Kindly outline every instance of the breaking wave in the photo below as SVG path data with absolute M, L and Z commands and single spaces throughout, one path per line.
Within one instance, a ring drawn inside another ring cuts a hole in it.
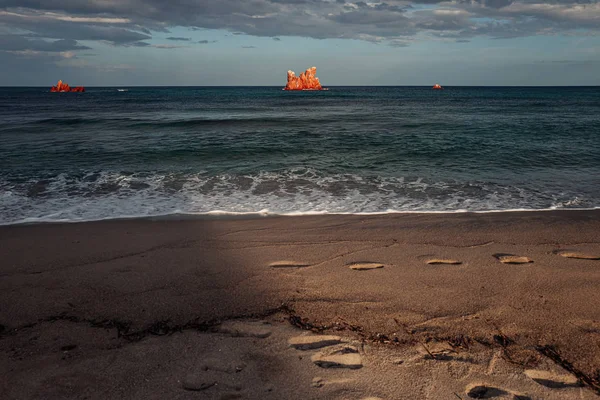
M 533 187 L 522 187 L 480 182 L 433 181 L 415 176 L 397 177 L 363 176 L 355 174 L 326 174 L 312 168 L 298 168 L 274 172 L 262 172 L 254 174 L 229 174 L 211 175 L 205 172 L 193 173 L 143 173 L 93 172 L 72 175 L 60 174 L 48 178 L 19 181 L 0 180 L 0 224 L 12 224 L 25 222 L 84 221 L 112 218 L 143 217 L 182 214 L 232 215 L 241 214 L 272 215 L 293 215 L 330 213 L 359 214 L 401 212 L 455 212 L 460 211 L 481 212 L 511 210 L 575 209 L 599 207 L 597 201 L 566 192 L 544 193 Z

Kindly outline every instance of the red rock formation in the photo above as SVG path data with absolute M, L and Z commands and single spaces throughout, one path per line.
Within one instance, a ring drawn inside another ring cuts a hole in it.
M 441 90 L 444 88 L 441 85 L 437 84 L 436 83 L 433 87 L 434 90 Z
M 316 76 L 316 66 L 308 69 L 298 77 L 297 77 L 293 71 L 288 71 L 287 76 L 287 84 L 284 90 L 323 90 L 318 78 Z
M 52 87 L 50 91 L 53 92 L 85 92 L 85 88 L 83 87 L 76 87 L 72 88 L 67 84 L 62 82 L 62 80 L 59 80 L 57 85 Z

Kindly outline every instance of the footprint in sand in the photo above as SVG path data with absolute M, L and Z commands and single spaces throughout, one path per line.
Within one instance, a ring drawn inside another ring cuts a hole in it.
M 600 256 L 598 255 L 593 255 L 585 253 L 573 251 L 555 251 L 555 254 L 559 255 L 566 258 L 578 259 L 587 260 L 600 260 Z
M 202 391 L 210 388 L 218 384 L 216 381 L 212 381 L 206 380 L 201 377 L 194 374 L 190 374 L 183 379 L 182 385 L 185 390 L 194 391 Z
M 489 386 L 478 384 L 471 384 L 466 389 L 466 393 L 469 398 L 478 399 L 491 399 L 499 397 L 505 398 L 505 399 L 509 398 L 513 400 L 531 400 L 531 398 L 527 396 L 519 394 L 512 393 L 505 390 Z
M 289 339 L 288 344 L 292 347 L 298 350 L 304 350 L 323 349 L 311 357 L 311 361 L 318 366 L 322 368 L 339 368 L 358 369 L 362 368 L 362 359 L 356 347 L 346 344 L 342 344 L 342 338 L 338 336 L 328 335 L 300 335 Z M 322 378 L 315 378 L 312 385 L 319 388 L 318 384 L 323 382 Z M 345 380 L 337 382 L 342 384 Z
M 469 398 L 478 399 L 489 399 L 502 396 L 508 395 L 509 393 L 501 389 L 488 386 L 484 385 L 471 385 L 467 387 L 466 393 Z
M 241 393 L 237 393 L 232 392 L 228 393 L 225 393 L 220 396 L 219 400 L 232 400 L 239 399 L 243 398 L 243 395 Z
M 327 385 L 327 386 L 336 385 L 342 385 L 354 382 L 356 380 L 352 379 L 325 379 L 321 377 L 314 377 L 311 383 L 311 387 L 318 388 L 320 388 Z
M 426 264 L 431 265 L 458 265 L 462 264 L 462 262 L 457 260 L 451 259 L 431 259 L 427 261 L 426 260 Z
M 362 360 L 357 348 L 349 345 L 338 345 L 321 351 L 311 357 L 311 361 L 318 366 L 322 368 L 339 368 L 358 369 L 362 368 Z
M 580 319 L 570 320 L 569 322 L 583 331 L 587 333 L 591 333 L 600 334 L 600 321 Z
M 534 261 L 527 257 L 504 253 L 499 253 L 492 255 L 496 258 L 502 263 L 507 264 L 521 264 L 534 263 L 532 262 Z
M 384 268 L 386 265 L 382 263 L 370 262 L 355 262 L 353 263 L 347 264 L 348 267 L 353 270 L 362 271 L 368 270 L 379 269 Z
M 337 336 L 329 335 L 304 335 L 298 336 L 288 339 L 288 343 L 290 346 L 299 350 L 306 350 L 317 349 L 330 346 L 339 344 L 342 342 L 341 337 Z
M 281 261 L 276 261 L 269 264 L 268 266 L 272 268 L 304 268 L 309 267 L 312 265 L 310 264 L 301 262 L 293 261 L 283 260 Z
M 539 384 L 546 387 L 550 388 L 561 389 L 559 388 L 575 387 L 579 386 L 579 381 L 575 376 L 568 374 L 560 374 L 547 371 L 539 370 L 525 370 L 524 373 L 525 375 Z

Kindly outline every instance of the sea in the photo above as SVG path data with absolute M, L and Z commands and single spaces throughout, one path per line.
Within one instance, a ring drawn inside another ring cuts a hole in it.
M 429 87 L 331 87 L 329 91 L 287 92 L 278 87 L 97 87 L 82 93 L 50 93 L 48 88 L 0 88 L 0 224 L 95 220 L 151 216 L 361 214 L 412 212 L 482 212 L 600 208 L 600 87 L 448 87 L 437 92 Z

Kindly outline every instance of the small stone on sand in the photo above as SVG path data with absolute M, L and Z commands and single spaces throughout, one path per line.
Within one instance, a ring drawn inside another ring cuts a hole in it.
M 534 261 L 527 257 L 522 256 L 510 255 L 494 255 L 501 263 L 508 264 L 519 264 L 534 263 L 532 262 Z
M 579 384 L 578 380 L 575 376 L 568 374 L 559 374 L 541 370 L 525 370 L 524 373 L 525 375 L 539 384 L 551 388 L 560 388 L 576 386 Z
M 362 271 L 367 270 L 380 269 L 385 267 L 385 265 L 381 263 L 365 262 L 361 263 L 353 263 L 348 265 L 350 269 L 355 270 Z
M 462 264 L 462 262 L 457 260 L 451 259 L 431 259 L 426 262 L 427 264 L 432 265 L 444 264 L 451 265 L 457 265 Z
M 216 332 L 228 334 L 234 337 L 247 337 L 266 338 L 272 334 L 270 325 L 259 321 L 246 322 L 238 321 L 226 321 L 218 327 Z
M 341 368 L 358 369 L 362 367 L 362 359 L 356 348 L 352 346 L 343 345 L 328 349 L 326 349 L 316 354 L 311 357 L 312 362 L 323 368 Z
M 276 261 L 269 264 L 269 267 L 274 268 L 303 268 L 311 266 L 309 265 L 311 264 L 300 262 L 283 260 L 285 261 Z
M 589 260 L 600 260 L 600 256 L 587 254 L 578 252 L 560 252 L 559 255 L 566 258 L 580 259 Z
M 195 374 L 190 374 L 182 381 L 182 385 L 184 389 L 192 391 L 200 391 L 205 390 L 217 384 L 217 382 L 204 379 L 201 375 Z
M 305 335 L 301 336 L 297 336 L 289 339 L 288 342 L 290 346 L 300 350 L 305 350 L 316 349 L 341 343 L 341 337 L 337 336 L 329 335 Z
M 311 383 L 311 387 L 319 388 L 323 386 L 324 386 L 323 378 L 319 377 L 314 377 Z

